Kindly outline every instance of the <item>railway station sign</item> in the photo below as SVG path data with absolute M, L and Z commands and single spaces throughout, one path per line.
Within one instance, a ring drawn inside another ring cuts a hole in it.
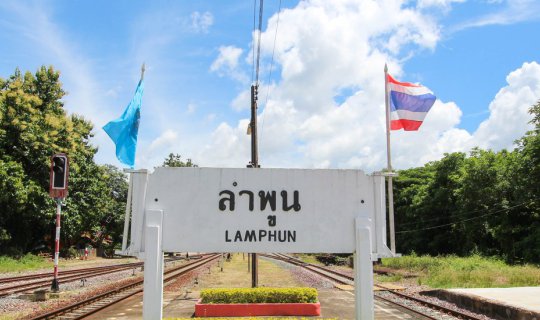
M 208 252 L 305 252 L 351 253 L 355 251 L 355 219 L 359 217 L 370 219 L 374 230 L 384 217 L 384 181 L 382 176 L 369 176 L 358 170 L 261 169 L 185 168 L 157 168 L 148 178 L 144 198 L 144 210 L 163 210 L 162 245 L 165 252 L 195 251 Z M 372 243 L 386 243 L 386 232 L 379 238 L 373 233 Z M 140 233 L 144 232 L 142 222 L 132 224 L 132 228 L 139 229 Z M 139 241 L 140 247 L 140 251 L 144 251 L 144 242 Z M 132 229 L 132 235 L 138 231 Z
M 131 234 L 129 247 L 123 246 L 123 254 L 136 254 L 145 259 L 143 307 L 143 319 L 162 318 L 163 288 L 163 252 L 199 251 L 204 252 L 255 252 L 312 253 L 317 252 L 340 253 L 354 253 L 356 319 L 372 320 L 374 315 L 372 261 L 380 257 L 392 255 L 386 244 L 386 230 L 384 185 L 384 176 L 380 174 L 367 175 L 357 170 L 256 169 L 190 168 L 157 168 L 151 175 L 145 170 L 132 171 L 128 200 L 132 210 L 126 209 L 125 239 L 130 221 L 128 214 L 131 210 Z

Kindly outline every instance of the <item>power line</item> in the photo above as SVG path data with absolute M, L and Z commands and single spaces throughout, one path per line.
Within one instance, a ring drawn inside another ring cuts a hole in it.
M 258 86 L 259 78 L 259 74 L 260 56 L 261 36 L 262 25 L 263 11 L 263 0 L 260 0 L 259 13 L 258 37 L 257 46 L 257 57 L 256 62 L 255 85 Z
M 480 212 L 484 212 L 487 210 L 485 209 L 478 209 L 476 210 L 470 211 L 450 216 L 441 216 L 435 217 L 431 219 L 422 219 L 421 221 L 422 223 L 436 221 L 449 218 L 455 218 L 460 217 L 467 216 L 474 213 Z M 404 223 L 400 224 L 401 227 L 405 226 L 418 224 L 418 222 L 407 222 L 409 223 Z
M 272 52 L 271 61 L 268 79 L 267 84 L 267 93 L 265 98 L 264 107 L 266 108 L 269 95 L 270 85 L 271 78 L 273 69 L 274 61 L 275 50 L 279 25 L 281 9 L 282 1 L 280 0 L 279 3 L 277 18 L 276 27 L 274 38 L 273 48 Z M 263 113 L 261 121 L 260 141 L 262 141 L 263 134 L 264 130 L 264 117 L 265 113 Z
M 253 45 L 252 48 L 252 76 L 251 81 L 253 84 L 254 79 L 255 67 L 255 45 Z M 257 0 L 254 0 L 253 13 L 253 33 L 251 34 L 254 34 L 256 30 L 256 14 Z
M 532 202 L 525 202 L 508 208 L 502 209 L 489 213 L 479 216 L 454 222 L 436 226 L 419 229 L 411 230 L 397 231 L 396 234 L 405 233 L 410 233 L 414 232 L 430 230 L 454 225 L 465 222 L 496 214 L 511 209 L 531 203 Z

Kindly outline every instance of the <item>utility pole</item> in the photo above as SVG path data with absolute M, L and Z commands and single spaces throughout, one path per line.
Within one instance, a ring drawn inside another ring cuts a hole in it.
M 249 130 L 251 134 L 251 161 L 248 167 L 255 168 L 259 168 L 258 161 L 258 153 L 257 130 L 257 103 L 258 85 L 251 85 L 251 120 Z M 258 258 L 256 253 L 252 253 L 251 256 L 252 288 L 258 287 Z

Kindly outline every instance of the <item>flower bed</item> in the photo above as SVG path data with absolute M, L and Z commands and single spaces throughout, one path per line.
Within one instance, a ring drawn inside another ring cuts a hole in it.
M 201 292 L 201 298 L 197 303 L 195 307 L 195 317 L 201 317 L 253 316 L 320 316 L 320 304 L 317 300 L 317 291 L 312 288 L 253 288 L 251 289 L 206 289 Z

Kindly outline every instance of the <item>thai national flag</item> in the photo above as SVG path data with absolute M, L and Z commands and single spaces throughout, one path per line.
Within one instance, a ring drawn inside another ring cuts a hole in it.
M 424 119 L 427 113 L 435 102 L 436 98 L 428 88 L 420 85 L 404 82 L 397 81 L 388 74 L 388 87 L 390 107 L 390 130 L 397 130 L 403 129 L 406 131 L 414 131 L 418 130 Z

